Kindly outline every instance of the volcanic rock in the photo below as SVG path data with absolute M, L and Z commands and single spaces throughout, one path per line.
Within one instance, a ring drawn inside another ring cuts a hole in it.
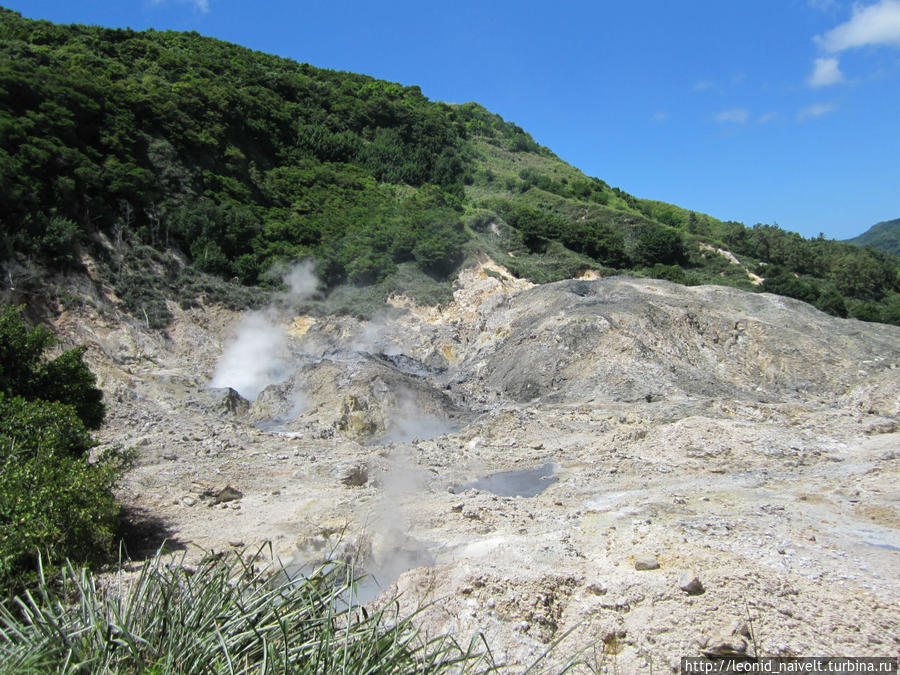
M 216 493 L 212 503 L 216 505 L 234 501 L 243 498 L 243 493 L 232 485 L 228 485 Z
M 705 589 L 698 577 L 692 571 L 685 571 L 680 576 L 678 582 L 679 588 L 690 595 L 695 595 L 703 593 Z
M 654 556 L 641 556 L 634 559 L 634 569 L 640 571 L 654 570 L 659 569 L 660 565 L 657 558 Z

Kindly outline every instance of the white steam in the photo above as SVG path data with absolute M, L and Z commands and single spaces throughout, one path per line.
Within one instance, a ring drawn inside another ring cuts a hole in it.
M 273 323 L 265 311 L 246 313 L 236 327 L 234 336 L 224 352 L 211 382 L 213 388 L 230 387 L 249 400 L 255 400 L 261 391 L 270 384 L 286 379 L 287 369 L 286 338 L 281 328 Z
M 282 281 L 288 287 L 288 291 L 279 295 L 279 300 L 291 304 L 307 300 L 317 292 L 319 281 L 312 261 L 306 260 L 283 272 Z
M 395 337 L 395 329 L 391 327 L 388 317 L 377 315 L 363 323 L 359 332 L 353 335 L 347 343 L 347 348 L 352 351 L 373 354 L 397 355 L 401 354 L 402 350 Z
M 434 556 L 427 545 L 409 534 L 412 529 L 409 514 L 414 511 L 418 496 L 422 493 L 429 479 L 428 471 L 417 465 L 413 452 L 408 449 L 397 449 L 389 459 L 386 473 L 381 476 L 382 496 L 375 504 L 360 515 L 371 542 L 371 555 L 364 565 L 365 572 L 370 575 L 368 586 L 359 599 L 364 602 L 384 590 L 402 574 L 410 569 L 434 566 Z
M 312 261 L 304 261 L 283 272 L 282 279 L 289 289 L 275 297 L 276 303 L 262 310 L 245 313 L 236 325 L 234 332 L 217 366 L 210 384 L 213 388 L 231 387 L 248 400 L 255 400 L 263 389 L 272 384 L 284 381 L 290 377 L 293 371 L 292 361 L 284 328 L 286 316 L 283 307 L 308 299 L 316 292 L 318 283 Z
M 407 389 L 398 396 L 397 406 L 391 412 L 392 418 L 385 441 L 397 443 L 406 443 L 418 439 L 431 439 L 455 431 L 456 427 L 447 420 L 437 415 L 425 411 L 417 402 L 412 392 Z

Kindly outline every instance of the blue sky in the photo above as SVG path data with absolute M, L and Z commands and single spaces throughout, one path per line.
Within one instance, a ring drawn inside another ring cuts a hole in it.
M 0 0 L 2 4 L 32 18 L 123 27 L 191 30 L 322 67 L 360 72 L 408 85 L 417 84 L 430 99 L 452 102 L 476 101 L 525 129 L 566 161 L 637 196 L 667 201 L 727 220 L 774 223 L 808 236 L 851 237 L 880 221 L 900 217 L 900 0 L 642 0 L 549 2 L 466 0 L 448 3 L 293 0 Z

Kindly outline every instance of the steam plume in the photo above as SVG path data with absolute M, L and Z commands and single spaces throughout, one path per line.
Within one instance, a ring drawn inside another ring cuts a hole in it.
M 289 289 L 275 297 L 275 303 L 262 310 L 245 313 L 234 328 L 234 334 L 217 366 L 210 385 L 215 388 L 230 387 L 249 400 L 255 400 L 261 391 L 269 385 L 286 380 L 292 374 L 292 363 L 283 326 L 285 315 L 285 307 L 306 300 L 316 292 L 318 283 L 312 262 L 308 260 L 283 271 L 282 280 Z

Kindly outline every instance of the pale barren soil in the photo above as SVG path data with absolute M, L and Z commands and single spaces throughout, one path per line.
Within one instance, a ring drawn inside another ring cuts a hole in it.
M 166 333 L 84 311 L 61 316 L 55 328 L 68 341 L 87 344 L 110 410 L 100 441 L 137 448 L 139 458 L 119 489 L 136 527 L 130 541 L 134 555 L 147 555 L 167 537 L 170 548 L 196 558 L 204 550 L 255 549 L 267 541 L 284 563 L 298 567 L 331 556 L 351 555 L 406 612 L 427 604 L 420 621 L 429 632 L 452 631 L 463 640 L 483 632 L 498 662 L 519 671 L 566 635 L 542 665 L 552 671 L 576 655 L 615 672 L 673 672 L 681 657 L 728 649 L 768 655 L 899 655 L 900 644 L 900 328 L 832 318 L 796 301 L 716 287 L 683 287 L 663 282 L 620 278 L 569 281 L 532 288 L 488 262 L 462 275 L 454 304 L 441 309 L 418 307 L 399 297 L 396 310 L 375 321 L 298 316 L 283 307 L 256 316 L 269 338 L 240 352 L 239 369 L 259 376 L 261 392 L 253 403 L 208 386 L 247 318 L 213 307 L 181 312 Z M 495 473 L 540 468 L 553 476 L 507 476 L 460 491 L 466 483 Z M 227 485 L 242 496 L 214 503 Z M 503 496 L 504 487 L 536 496 Z

